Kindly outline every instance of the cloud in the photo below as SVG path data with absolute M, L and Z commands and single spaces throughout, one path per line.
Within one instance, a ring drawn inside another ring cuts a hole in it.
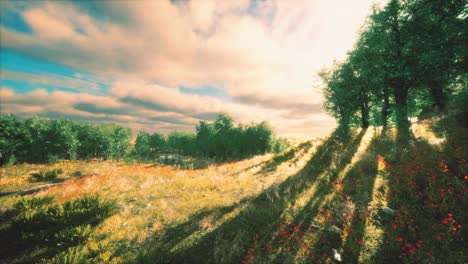
M 59 87 L 63 87 L 74 90 L 84 92 L 99 92 L 100 86 L 99 84 L 93 81 L 84 80 L 82 76 L 69 77 L 61 75 L 44 72 L 34 74 L 28 73 L 19 72 L 2 69 L 0 72 L 0 78 L 3 80 L 9 80 L 20 81 L 39 86 L 45 85 Z
M 145 122 L 156 120 L 161 113 L 182 116 L 187 123 L 196 123 L 197 119 L 212 119 L 216 113 L 227 112 L 242 122 L 268 120 L 282 132 L 292 131 L 293 126 L 321 125 L 332 126 L 331 122 L 315 123 L 306 122 L 313 116 L 326 116 L 319 107 L 323 100 L 316 87 L 317 80 L 316 73 L 322 66 L 331 64 L 334 59 L 342 58 L 354 43 L 356 33 L 375 0 L 355 1 L 317 1 L 301 0 L 289 1 L 201 0 L 171 1 L 112 1 L 99 3 L 100 16 L 87 12 L 90 8 L 78 7 L 68 2 L 46 2 L 26 8 L 20 14 L 32 32 L 27 34 L 0 25 L 0 46 L 37 58 L 51 60 L 95 75 L 108 81 L 110 87 L 107 104 L 90 102 L 94 87 L 90 85 L 85 89 L 86 83 L 47 75 L 42 79 L 32 76 L 10 73 L 15 78 L 29 79 L 40 84 L 66 84 L 70 87 L 88 93 L 88 96 L 68 95 L 71 105 L 63 108 L 71 114 L 118 118 L 123 118 L 127 113 L 135 123 L 145 127 Z M 176 87 L 191 87 L 210 86 L 223 88 L 233 101 L 207 96 L 181 93 Z M 15 102 L 8 105 L 27 105 L 19 95 L 13 95 Z M 39 94 L 31 94 L 26 97 L 47 101 Z

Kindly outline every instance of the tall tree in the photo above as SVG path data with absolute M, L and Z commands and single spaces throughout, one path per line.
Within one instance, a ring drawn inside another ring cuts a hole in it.
M 340 64 L 336 64 L 334 68 L 330 70 L 322 70 L 319 74 L 325 85 L 323 90 L 325 98 L 324 109 L 330 114 L 338 120 L 339 128 L 345 132 L 347 132 L 352 118 L 359 108 L 359 103 L 356 99 L 358 95 L 355 86 L 356 82 L 354 73 L 349 63 L 347 62 Z

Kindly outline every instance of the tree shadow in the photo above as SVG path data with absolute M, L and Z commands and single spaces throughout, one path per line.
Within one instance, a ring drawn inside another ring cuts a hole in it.
M 150 252 L 161 252 L 161 248 L 168 254 L 162 259 L 158 259 L 155 263 L 233 263 L 241 260 L 247 249 L 252 238 L 258 234 L 265 238 L 272 239 L 274 230 L 280 221 L 282 213 L 286 210 L 289 204 L 293 204 L 301 194 L 315 182 L 321 174 L 332 168 L 337 173 L 343 169 L 351 160 L 365 133 L 365 129 L 358 133 L 334 133 L 318 147 L 315 153 L 301 171 L 291 176 L 281 183 L 272 185 L 257 196 L 250 199 L 236 216 L 227 220 L 210 232 L 203 235 L 194 243 L 188 247 L 175 248 L 169 249 L 163 245 L 159 245 L 155 242 L 151 244 Z M 181 227 L 176 226 L 166 231 L 167 234 L 171 234 Z M 156 237 L 155 240 L 166 240 L 170 238 Z M 144 264 L 145 258 L 136 261 Z M 177 242 L 173 240 L 169 245 L 173 245 Z
M 57 179 L 59 180 L 50 181 L 51 183 L 46 184 L 32 187 L 25 190 L 14 191 L 0 192 L 0 197 L 8 196 L 12 195 L 16 195 L 23 196 L 33 194 L 40 191 L 47 189 L 51 187 L 59 184 L 65 181 L 65 179 Z
M 61 251 L 71 247 L 83 244 L 88 238 L 93 228 L 108 217 L 117 212 L 117 207 L 114 201 L 103 200 L 96 196 L 89 196 L 66 202 L 61 205 L 55 203 L 53 196 L 44 196 L 44 197 L 25 199 L 18 201 L 13 208 L 0 214 L 0 263 L 38 263 L 42 261 L 46 258 L 52 257 Z
M 280 165 L 287 161 L 292 160 L 290 164 L 295 164 L 299 160 L 300 156 L 301 153 L 305 153 L 313 146 L 313 142 L 309 141 L 307 141 L 300 144 L 296 147 L 290 149 L 284 152 L 278 154 L 268 161 L 265 162 L 262 167 L 256 174 L 261 174 L 267 172 L 275 171 Z
M 462 199 L 450 197 L 449 192 L 455 194 L 464 192 L 463 177 L 466 173 L 466 144 L 460 143 L 466 141 L 466 135 L 456 139 L 458 132 L 456 128 L 450 127 L 445 130 L 451 132 L 446 135 L 446 142 L 439 146 L 432 145 L 422 138 L 418 138 L 410 131 L 405 146 L 401 146 L 401 141 L 396 141 L 394 147 L 397 152 L 387 151 L 381 154 L 386 155 L 390 161 L 387 187 L 389 193 L 388 206 L 394 210 L 403 223 L 391 219 L 381 223 L 384 231 L 382 241 L 390 241 L 378 248 L 370 261 L 374 263 L 381 263 L 414 262 L 418 256 L 420 263 L 439 263 L 440 258 L 444 258 L 444 263 L 461 263 L 466 262 L 464 251 L 466 245 L 463 238 L 467 236 L 468 232 L 463 229 L 460 236 L 455 236 L 445 243 L 441 243 L 436 235 L 447 232 L 440 223 L 447 217 L 448 213 L 460 216 L 460 221 L 466 221 L 466 204 Z M 398 243 L 397 238 L 401 239 L 405 243 Z M 459 142 L 460 145 L 453 145 L 453 142 Z M 424 242 L 417 247 L 418 241 Z M 411 245 L 415 248 L 410 252 Z M 404 131 L 403 135 L 408 132 Z

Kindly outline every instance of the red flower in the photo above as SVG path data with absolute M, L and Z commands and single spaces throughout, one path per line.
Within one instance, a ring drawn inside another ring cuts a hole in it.
M 398 237 L 397 240 L 398 242 L 402 242 L 403 240 L 403 238 L 402 237 Z

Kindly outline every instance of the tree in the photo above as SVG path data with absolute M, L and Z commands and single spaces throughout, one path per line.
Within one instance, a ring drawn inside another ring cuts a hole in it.
M 465 23 L 461 18 L 466 11 L 466 3 L 462 0 L 431 1 L 427 0 L 409 0 L 405 3 L 408 14 L 408 29 L 411 33 L 411 39 L 409 47 L 410 51 L 414 56 L 413 68 L 417 71 L 413 74 L 419 83 L 419 87 L 423 89 L 429 88 L 429 93 L 432 99 L 431 106 L 432 109 L 446 110 L 448 94 L 449 94 L 448 87 L 455 77 L 463 73 L 464 71 L 462 63 L 466 54 L 465 48 L 464 33 Z
M 325 85 L 323 89 L 325 99 L 324 108 L 327 112 L 338 120 L 339 126 L 345 133 L 348 129 L 352 117 L 357 111 L 359 107 L 359 102 L 355 100 L 358 96 L 356 88 L 356 79 L 353 71 L 348 61 L 344 63 L 335 65 L 334 69 L 330 70 L 323 69 L 319 74 Z
M 166 141 L 163 135 L 158 133 L 153 133 L 149 138 L 149 150 L 153 158 L 156 153 L 164 151 L 166 148 Z
M 130 146 L 131 133 L 131 129 L 118 126 L 114 125 L 112 130 L 111 139 L 111 152 L 113 157 L 117 159 L 117 161 L 118 161 L 129 153 L 131 145 Z
M 135 149 L 136 154 L 141 158 L 145 159 L 146 161 L 149 157 L 150 153 L 150 136 L 147 132 L 141 131 L 140 131 L 137 136 L 134 147 Z

